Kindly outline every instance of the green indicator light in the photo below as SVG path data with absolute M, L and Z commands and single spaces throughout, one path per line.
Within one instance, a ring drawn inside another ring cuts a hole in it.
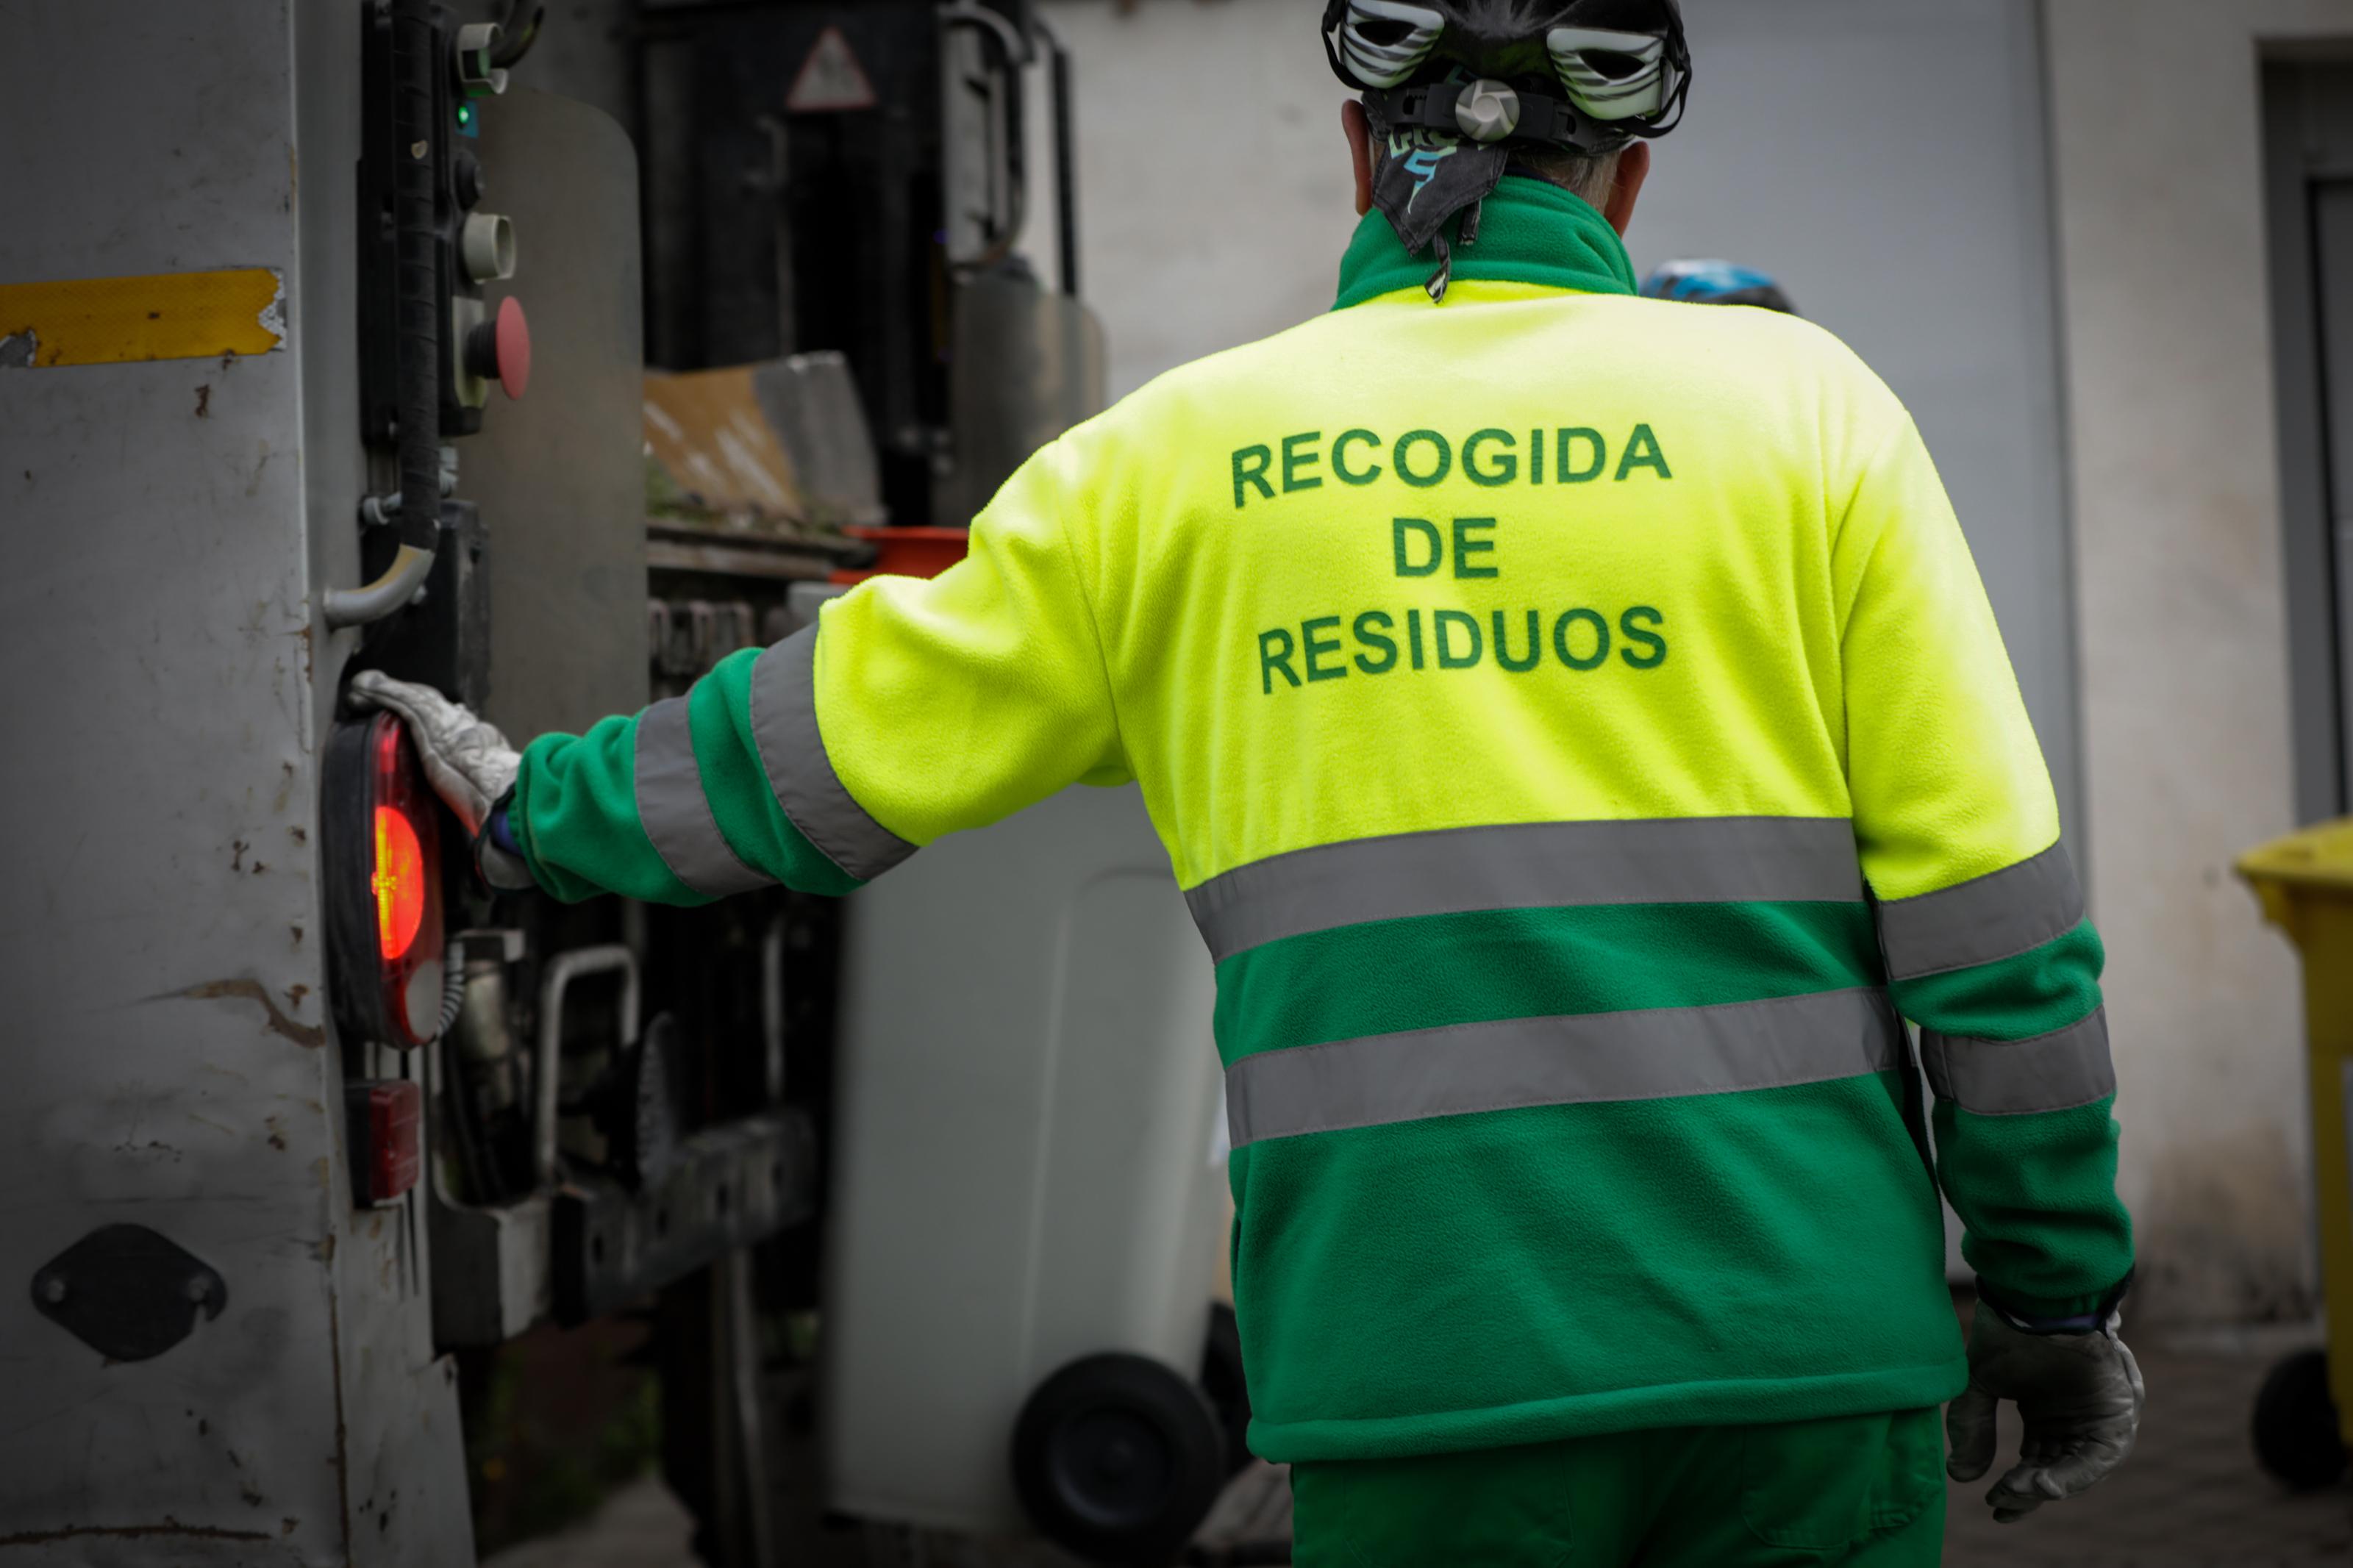
M 473 118 L 473 112 L 470 104 L 460 104 L 457 110 L 458 122 L 461 125 L 470 124 Z

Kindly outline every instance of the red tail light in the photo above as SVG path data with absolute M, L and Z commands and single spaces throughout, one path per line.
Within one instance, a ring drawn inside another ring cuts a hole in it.
M 392 808 L 380 805 L 375 809 L 375 868 L 370 882 L 376 900 L 381 956 L 387 961 L 399 960 L 412 949 L 423 921 L 428 876 L 418 835 L 406 817 Z
M 421 1089 L 414 1080 L 390 1079 L 346 1081 L 348 1150 L 357 1203 L 373 1206 L 396 1200 L 415 1186 L 421 1168 L 423 1112 Z
M 330 744 L 322 810 L 327 843 L 324 893 L 338 1026 L 361 1038 L 406 1048 L 427 1042 L 437 1034 L 444 975 L 438 816 L 440 812 L 397 717 L 381 713 L 339 729 Z

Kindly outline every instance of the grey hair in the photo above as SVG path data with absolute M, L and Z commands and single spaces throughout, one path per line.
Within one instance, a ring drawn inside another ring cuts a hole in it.
M 1599 210 L 1603 208 L 1613 188 L 1625 150 L 1622 146 L 1604 154 L 1592 155 L 1564 148 L 1523 146 L 1514 147 L 1514 160 L 1555 184 L 1570 192 Z

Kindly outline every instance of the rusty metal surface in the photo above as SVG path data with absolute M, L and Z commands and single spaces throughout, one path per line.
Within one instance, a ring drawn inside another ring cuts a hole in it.
M 877 459 L 854 382 L 842 354 L 821 353 L 718 369 L 684 373 L 647 372 L 644 385 L 644 439 L 653 465 L 657 518 L 695 521 L 740 532 L 784 536 L 884 521 Z
M 647 372 L 643 390 L 644 440 L 651 458 L 691 505 L 724 514 L 747 530 L 807 516 L 807 502 L 793 462 L 760 407 L 754 389 L 753 367 L 748 365 L 687 373 Z
M 195 9 L 95 0 L 14 11 L 3 23 L 11 58 L 104 61 L 102 70 L 19 70 L 0 100 L 0 142 L 27 151 L 0 177 L 17 221 L 0 226 L 0 278 L 115 277 L 260 267 L 285 279 L 283 353 L 0 371 L 0 510 L 14 525 L 0 587 L 0 665 L 23 675 L 0 700 L 9 763 L 1 770 L 0 988 L 10 1067 L 0 1126 L 0 1542 L 11 1564 L 418 1564 L 470 1561 L 453 1393 L 425 1337 L 425 1273 L 405 1208 L 353 1219 L 340 1138 L 341 1063 L 324 1018 L 316 889 L 316 752 L 345 637 L 314 632 L 311 610 L 321 584 L 356 577 L 352 505 L 363 487 L 349 383 L 357 7 L 236 0 Z M 219 1271 L 224 1309 L 152 1360 L 112 1364 L 33 1308 L 33 1270 L 100 1225 L 144 1225 Z

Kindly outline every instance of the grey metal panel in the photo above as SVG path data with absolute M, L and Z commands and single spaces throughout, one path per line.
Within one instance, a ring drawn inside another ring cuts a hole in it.
M 844 354 L 828 351 L 762 363 L 753 368 L 754 394 L 770 427 L 792 461 L 793 476 L 814 521 L 872 525 L 888 521 L 881 501 L 881 477 L 874 445 L 854 378 Z
M 2346 742 L 2339 647 L 2344 633 L 2337 611 L 2336 558 L 2329 511 L 2327 444 L 2322 415 L 2325 396 L 2313 236 L 2311 175 L 2329 152 L 2326 121 L 2313 111 L 2321 103 L 2353 100 L 2353 68 L 2272 65 L 2264 72 L 2265 176 L 2280 447 L 2284 579 L 2287 608 L 2297 817 L 2307 824 L 2336 816 L 2348 805 L 2342 750 Z M 2353 163 L 2353 134 L 2337 137 L 2339 158 Z
M 512 293 L 528 312 L 534 354 L 530 389 L 519 402 L 492 390 L 480 435 L 460 442 L 459 494 L 479 503 L 487 531 L 492 629 L 490 716 L 519 741 L 551 729 L 579 731 L 607 714 L 641 708 L 650 695 L 646 642 L 641 297 L 636 160 L 628 137 L 615 120 L 584 103 L 519 87 L 482 105 L 480 153 L 485 172 L 484 207 L 514 220 L 518 261 L 515 278 L 487 290 L 489 309 Z
M 2320 426 L 2324 437 L 2327 488 L 2323 518 L 2333 570 L 2324 580 L 2332 587 L 2337 703 L 2335 724 L 2340 780 L 2353 778 L 2353 719 L 2344 705 L 2353 687 L 2353 647 L 2348 647 L 2348 611 L 2353 611 L 2353 182 L 2340 179 L 2314 184 L 2310 192 L 2312 278 L 2324 386 Z
M 2080 861 L 2098 850 L 2082 837 L 2073 600 L 2041 40 L 2032 0 L 1690 0 L 1685 8 L 1699 68 L 1687 121 L 1664 143 L 1630 237 L 1640 271 L 1674 257 L 1723 256 L 1774 272 L 1807 314 L 1839 334 L 1889 382 L 1915 414 L 1955 501 L 1997 613 L 2056 784 L 2069 842 Z
M 353 581 L 353 510 L 359 465 L 349 381 L 357 7 L 238 0 L 197 8 L 90 0 L 0 16 L 0 57 L 103 62 L 102 69 L 16 71 L 0 102 L 0 143 L 29 153 L 0 162 L 0 278 L 13 281 L 267 266 L 285 281 L 286 345 L 255 357 L 0 371 L 0 495 L 10 559 L 0 577 L 0 721 L 9 738 L 0 784 L 0 1010 L 7 1018 L 8 1089 L 0 1108 L 0 1535 L 48 1534 L 9 1557 L 30 1563 L 345 1563 L 364 1516 L 371 1563 L 417 1564 L 470 1560 L 453 1388 L 427 1341 L 423 1265 L 405 1208 L 352 1220 L 340 1131 L 341 1069 L 322 1014 L 314 763 L 343 638 L 313 637 L 310 611 L 322 581 Z M 228 1289 L 223 1313 L 154 1360 L 113 1365 L 32 1310 L 24 1282 L 35 1266 L 93 1227 L 123 1220 L 153 1226 L 218 1270 Z
M 634 134 L 637 113 L 637 53 L 639 47 L 636 0 L 566 0 L 561 6 L 549 6 L 539 33 L 513 76 L 538 89 L 582 101 L 607 114 Z M 470 16 L 495 20 L 503 11 L 527 19 L 535 8 L 505 5 L 500 5 L 460 6 Z
M 976 274 L 958 283 L 955 295 L 952 377 L 954 468 L 937 489 L 936 516 L 927 521 L 947 525 L 966 524 L 1021 463 L 1062 431 L 1101 411 L 1105 397 L 1103 330 L 1088 308 L 1071 296 L 1045 290 L 1026 271 L 1008 268 Z

